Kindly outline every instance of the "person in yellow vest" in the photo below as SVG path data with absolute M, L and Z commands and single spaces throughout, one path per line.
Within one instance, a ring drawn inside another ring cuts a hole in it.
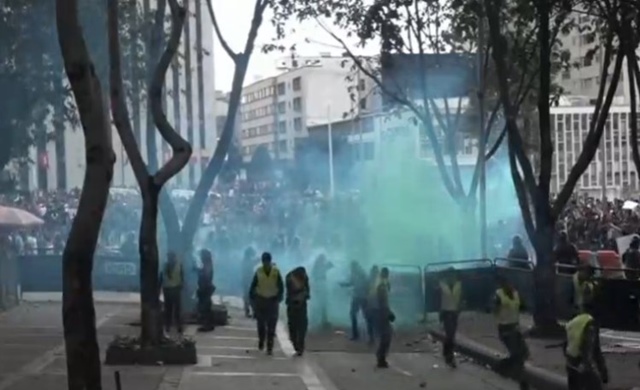
M 500 362 L 498 371 L 504 374 L 511 374 L 519 383 L 521 390 L 529 389 L 529 386 L 524 376 L 524 364 L 529 356 L 529 351 L 520 329 L 519 321 L 522 304 L 518 293 L 508 280 L 504 275 L 497 275 L 498 286 L 494 299 L 494 313 L 497 322 L 499 338 L 508 351 L 508 357 L 504 359 Z
M 184 275 L 182 265 L 174 251 L 168 252 L 167 260 L 160 278 L 160 283 L 162 287 L 164 302 L 164 319 L 165 331 L 169 333 L 174 322 L 179 333 L 182 333 L 181 295 L 184 284 Z
M 582 264 L 572 278 L 573 284 L 573 301 L 576 314 L 581 314 L 584 310 L 583 305 L 586 303 L 590 303 L 595 292 L 595 283 L 593 279 L 593 269 L 590 265 Z
M 456 270 L 452 267 L 443 272 L 442 278 L 439 284 L 440 306 L 440 321 L 443 325 L 445 336 L 443 343 L 443 354 L 446 364 L 454 368 L 457 366 L 454 357 L 454 346 L 458 323 L 458 319 L 462 301 L 462 284 L 458 277 Z
M 377 319 L 376 328 L 379 335 L 379 344 L 376 353 L 378 368 L 388 368 L 388 363 L 386 358 L 388 354 L 392 339 L 392 324 L 395 320 L 395 316 L 390 307 L 389 298 L 390 287 L 389 280 L 389 270 L 386 266 L 380 270 L 380 274 L 376 286 L 376 311 Z
M 304 267 L 297 267 L 287 274 L 285 279 L 286 291 L 286 297 L 285 302 L 287 306 L 287 313 L 289 336 L 297 355 L 302 356 L 304 352 L 305 344 L 305 339 L 308 327 L 308 323 L 307 302 L 310 298 L 310 290 L 308 276 Z
M 596 390 L 603 389 L 603 384 L 608 383 L 608 371 L 606 365 L 600 346 L 599 330 L 596 322 L 594 318 L 590 313 L 592 310 L 592 302 L 585 302 L 582 307 L 583 311 L 577 315 L 565 325 L 566 333 L 566 338 L 564 346 L 568 387 L 569 390 Z
M 257 322 L 257 329 L 259 342 L 258 349 L 263 351 L 266 343 L 267 354 L 272 356 L 274 343 L 276 325 L 278 320 L 279 312 L 279 304 L 283 300 L 284 290 L 284 284 L 278 268 L 272 264 L 272 255 L 268 252 L 264 252 L 261 257 L 262 265 L 255 273 L 250 289 L 250 296 L 255 305 L 255 314 Z

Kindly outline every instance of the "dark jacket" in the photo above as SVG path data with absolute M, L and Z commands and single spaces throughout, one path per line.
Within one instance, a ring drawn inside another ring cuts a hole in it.
M 285 301 L 287 305 L 304 305 L 310 298 L 310 289 L 308 277 L 302 268 L 300 267 L 293 270 L 287 274 L 285 279 L 286 293 L 286 297 Z M 294 278 L 298 278 L 299 282 L 297 284 Z

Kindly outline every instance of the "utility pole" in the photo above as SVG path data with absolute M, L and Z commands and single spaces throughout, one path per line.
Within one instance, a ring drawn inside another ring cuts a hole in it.
M 334 170 L 333 157 L 332 134 L 332 129 L 331 108 L 330 104 L 327 108 L 327 137 L 328 141 L 329 167 L 329 173 L 330 197 L 333 198 L 335 193 L 334 182 Z
M 479 143 L 478 152 L 480 155 L 477 162 L 480 164 L 479 171 L 480 212 L 481 228 L 480 237 L 482 258 L 488 258 L 487 237 L 487 223 L 486 180 L 486 145 L 485 138 L 486 128 L 485 121 L 484 92 L 485 88 L 484 71 L 484 48 L 485 44 L 484 29 L 484 20 L 483 15 L 479 15 L 477 59 L 478 91 L 479 123 L 480 130 L 479 135 Z
M 273 98 L 274 120 L 274 152 L 275 158 L 279 165 L 280 156 L 279 143 L 279 110 L 278 87 L 278 77 L 274 75 L 273 82 Z

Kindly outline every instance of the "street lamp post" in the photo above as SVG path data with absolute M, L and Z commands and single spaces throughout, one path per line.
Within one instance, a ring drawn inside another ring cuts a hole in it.
M 487 232 L 487 212 L 486 189 L 486 146 L 485 133 L 488 129 L 485 129 L 484 84 L 484 41 L 484 22 L 481 17 L 479 23 L 477 56 L 478 88 L 479 122 L 480 129 L 479 136 L 479 145 L 478 152 L 480 155 L 477 162 L 480 164 L 479 181 L 480 214 L 481 228 L 480 236 L 481 244 L 481 251 L 483 258 L 487 258 L 488 254 L 487 241 L 488 241 Z
M 329 177 L 330 193 L 330 197 L 333 198 L 335 189 L 334 184 L 334 171 L 333 156 L 332 133 L 331 105 L 327 105 L 327 135 L 328 143 L 329 165 Z

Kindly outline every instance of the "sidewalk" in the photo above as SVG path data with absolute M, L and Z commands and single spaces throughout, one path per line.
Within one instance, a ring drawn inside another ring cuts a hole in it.
M 0 390 L 27 390 L 34 389 L 63 390 L 67 389 L 66 367 L 60 302 L 44 302 L 40 303 L 24 302 L 21 305 L 0 315 Z M 120 303 L 114 304 L 96 303 L 96 314 L 100 349 L 102 354 L 115 335 L 136 335 L 140 329 L 125 325 L 140 315 L 138 305 Z M 169 371 L 166 367 L 102 367 L 104 390 L 115 390 L 114 371 L 121 371 L 123 390 L 157 390 L 165 377 L 170 378 Z
M 609 371 L 610 381 L 608 389 L 628 390 L 640 385 L 640 333 L 622 332 L 617 332 L 609 330 L 601 330 L 601 337 L 602 347 Z M 498 339 L 495 321 L 492 315 L 486 313 L 471 312 L 462 314 L 459 321 L 459 345 L 468 341 L 485 347 L 489 353 L 496 353 L 505 354 L 506 351 Z M 530 349 L 531 355 L 529 362 L 531 366 L 541 369 L 551 376 L 565 376 L 564 357 L 558 341 L 528 338 L 527 343 Z M 526 329 L 533 324 L 531 317 L 523 315 L 522 324 Z M 432 334 L 437 337 L 441 330 L 435 323 L 431 323 Z

